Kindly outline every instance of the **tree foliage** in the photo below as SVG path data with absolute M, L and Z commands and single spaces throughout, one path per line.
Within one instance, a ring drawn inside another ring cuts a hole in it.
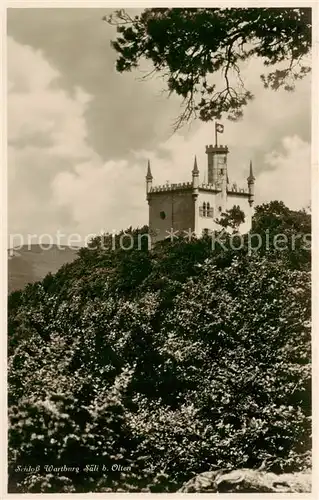
M 309 66 L 302 63 L 303 57 L 309 53 L 311 46 L 311 8 L 151 8 L 132 18 L 125 10 L 117 11 L 106 20 L 117 27 L 118 37 L 111 43 L 118 55 L 116 67 L 119 72 L 129 71 L 139 66 L 142 58 L 152 62 L 153 69 L 150 74 L 159 73 L 165 76 L 169 93 L 175 93 L 184 99 L 184 110 L 175 123 L 176 128 L 191 118 L 197 116 L 204 121 L 221 118 L 224 112 L 229 118 L 235 120 L 242 116 L 244 107 L 253 97 L 251 91 L 247 89 L 241 75 L 241 64 L 252 58 L 260 58 L 269 72 L 261 75 L 264 86 L 277 90 L 280 86 L 292 91 L 297 80 L 304 77 L 310 70 Z
M 311 406 L 310 255 L 297 265 L 283 252 L 262 248 L 251 254 L 245 245 L 240 251 L 230 248 L 231 234 L 226 234 L 225 244 L 212 249 L 210 238 L 159 242 L 152 250 L 148 249 L 147 238 L 139 240 L 139 234 L 147 235 L 147 227 L 136 231 L 131 228 L 124 234 L 132 234 L 135 242 L 144 241 L 139 249 L 124 250 L 117 246 L 121 235 L 100 237 L 91 242 L 91 248 L 82 249 L 77 260 L 64 266 L 57 273 L 9 297 L 8 378 L 9 394 L 9 492 L 106 492 L 135 491 L 168 492 L 175 491 L 196 473 L 222 468 L 258 467 L 266 459 L 268 469 L 277 472 L 298 471 L 308 466 L 311 443 Z M 279 217 L 281 226 L 286 232 L 308 230 L 310 216 L 302 212 L 292 212 L 280 202 L 256 208 L 255 223 L 261 234 Z M 68 468 L 59 472 L 44 469 L 44 464 Z M 34 467 L 34 472 L 22 471 L 18 466 Z
M 220 225 L 225 228 L 230 227 L 234 232 L 238 231 L 239 228 L 241 224 L 245 222 L 245 215 L 238 205 L 234 205 L 231 209 L 225 211 L 227 212 L 223 213 L 222 213 L 220 218 L 215 221 Z

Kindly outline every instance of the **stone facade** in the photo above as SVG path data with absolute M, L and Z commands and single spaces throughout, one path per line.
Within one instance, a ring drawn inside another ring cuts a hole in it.
M 244 233 L 250 230 L 253 210 L 255 177 L 254 179 L 251 162 L 246 188 L 239 188 L 234 184 L 230 184 L 228 175 L 227 160 L 228 150 L 227 146 L 210 145 L 205 147 L 208 160 L 207 173 L 208 183 L 199 183 L 199 173 L 196 156 L 192 173 L 192 182 L 187 182 L 176 184 L 169 184 L 162 186 L 153 186 L 153 178 L 149 162 L 146 177 L 146 191 L 149 208 L 149 225 L 153 240 L 158 241 L 168 237 L 171 231 L 192 232 L 197 236 L 201 236 L 204 231 L 220 230 L 221 226 L 216 223 L 216 219 L 220 218 L 221 214 L 235 206 L 239 206 L 245 215 L 245 221 L 240 227 L 240 231 Z

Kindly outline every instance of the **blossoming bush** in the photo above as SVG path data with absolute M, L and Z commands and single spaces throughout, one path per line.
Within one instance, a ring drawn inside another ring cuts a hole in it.
M 309 258 L 304 252 L 302 266 L 293 266 L 294 260 L 271 252 L 249 255 L 246 247 L 239 252 L 219 249 L 212 253 L 209 239 L 160 243 L 152 252 L 147 249 L 111 252 L 110 248 L 81 251 L 79 259 L 43 281 L 9 296 L 9 355 L 8 359 L 9 405 L 9 492 L 77 492 L 140 491 L 165 492 L 175 491 L 195 474 L 217 468 L 257 467 L 266 459 L 268 469 L 277 472 L 292 472 L 307 468 L 311 439 L 310 363 L 311 347 L 310 317 L 311 309 Z M 60 472 L 50 471 L 45 465 L 65 468 Z M 291 228 L 285 212 L 287 231 Z

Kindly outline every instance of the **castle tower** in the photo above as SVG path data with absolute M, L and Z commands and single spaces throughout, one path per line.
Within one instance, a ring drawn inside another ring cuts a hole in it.
M 227 180 L 227 161 L 228 147 L 221 145 L 210 145 L 206 147 L 206 153 L 208 157 L 208 183 L 211 184 L 220 185 Z
M 148 160 L 148 164 L 146 178 L 146 190 L 147 200 L 149 200 L 149 194 L 151 190 L 152 186 L 152 182 L 153 178 L 151 171 L 150 164 L 150 160 Z
M 253 171 L 252 162 L 250 159 L 250 168 L 249 175 L 247 179 L 249 196 L 248 201 L 251 207 L 254 201 L 254 190 L 255 178 L 253 174 Z
M 196 156 L 195 155 L 190 182 L 174 183 L 155 187 L 152 183 L 153 179 L 149 161 L 148 164 L 146 178 L 146 190 L 149 212 L 149 226 L 153 241 L 157 241 L 172 237 L 172 235 L 178 234 L 187 238 L 190 234 L 200 236 L 205 232 L 213 231 L 222 229 L 218 222 L 223 212 L 231 209 L 235 206 L 240 208 L 245 213 L 245 220 L 240 229 L 242 233 L 251 230 L 254 196 L 254 190 L 255 180 L 252 168 L 252 162 L 250 162 L 250 171 L 247 179 L 248 187 L 237 187 L 236 183 L 231 184 L 229 181 L 227 160 L 228 156 L 228 147 L 216 144 L 206 146 L 206 152 L 208 159 L 208 182 L 199 182 L 199 170 Z M 219 123 L 215 134 L 223 132 Z

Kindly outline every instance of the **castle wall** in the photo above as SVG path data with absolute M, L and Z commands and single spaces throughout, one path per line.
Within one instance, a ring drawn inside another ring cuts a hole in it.
M 242 196 L 237 196 L 233 194 L 227 196 L 227 210 L 231 209 L 234 205 L 238 205 L 245 215 L 245 222 L 240 225 L 239 229 L 240 233 L 244 234 L 248 232 L 251 228 L 252 220 L 253 208 L 249 206 L 248 200 L 249 199 Z
M 231 195 L 224 193 L 214 193 L 207 191 L 200 191 L 198 198 L 198 202 L 199 208 L 197 216 L 198 216 L 198 235 L 200 236 L 205 229 L 212 230 L 220 230 L 221 226 L 216 223 L 215 220 L 220 218 L 222 213 L 230 209 L 235 205 L 238 205 L 245 214 L 245 222 L 239 226 L 239 231 L 243 234 L 249 231 L 251 227 L 252 210 L 248 202 L 248 198 L 241 195 L 231 194 Z M 210 204 L 211 212 L 209 217 L 203 217 L 200 210 L 204 202 Z
M 216 230 L 220 229 L 220 226 L 216 224 L 215 219 L 220 217 L 220 213 L 226 209 L 226 203 L 224 198 L 221 193 L 217 193 L 206 191 L 199 191 L 198 201 L 199 209 L 197 214 L 198 220 L 198 235 L 201 235 L 205 229 L 212 230 Z M 203 207 L 203 203 L 209 203 L 211 212 L 209 217 L 201 216 L 201 211 L 199 210 Z
M 192 196 L 192 189 L 188 190 L 182 191 L 175 190 L 163 192 L 151 193 L 149 203 L 149 213 L 150 229 L 153 235 L 154 233 L 153 240 L 156 241 L 161 240 L 166 238 L 172 227 L 174 231 L 186 230 L 187 231 L 194 228 L 194 200 Z M 161 218 L 161 213 L 165 213 L 165 218 Z

